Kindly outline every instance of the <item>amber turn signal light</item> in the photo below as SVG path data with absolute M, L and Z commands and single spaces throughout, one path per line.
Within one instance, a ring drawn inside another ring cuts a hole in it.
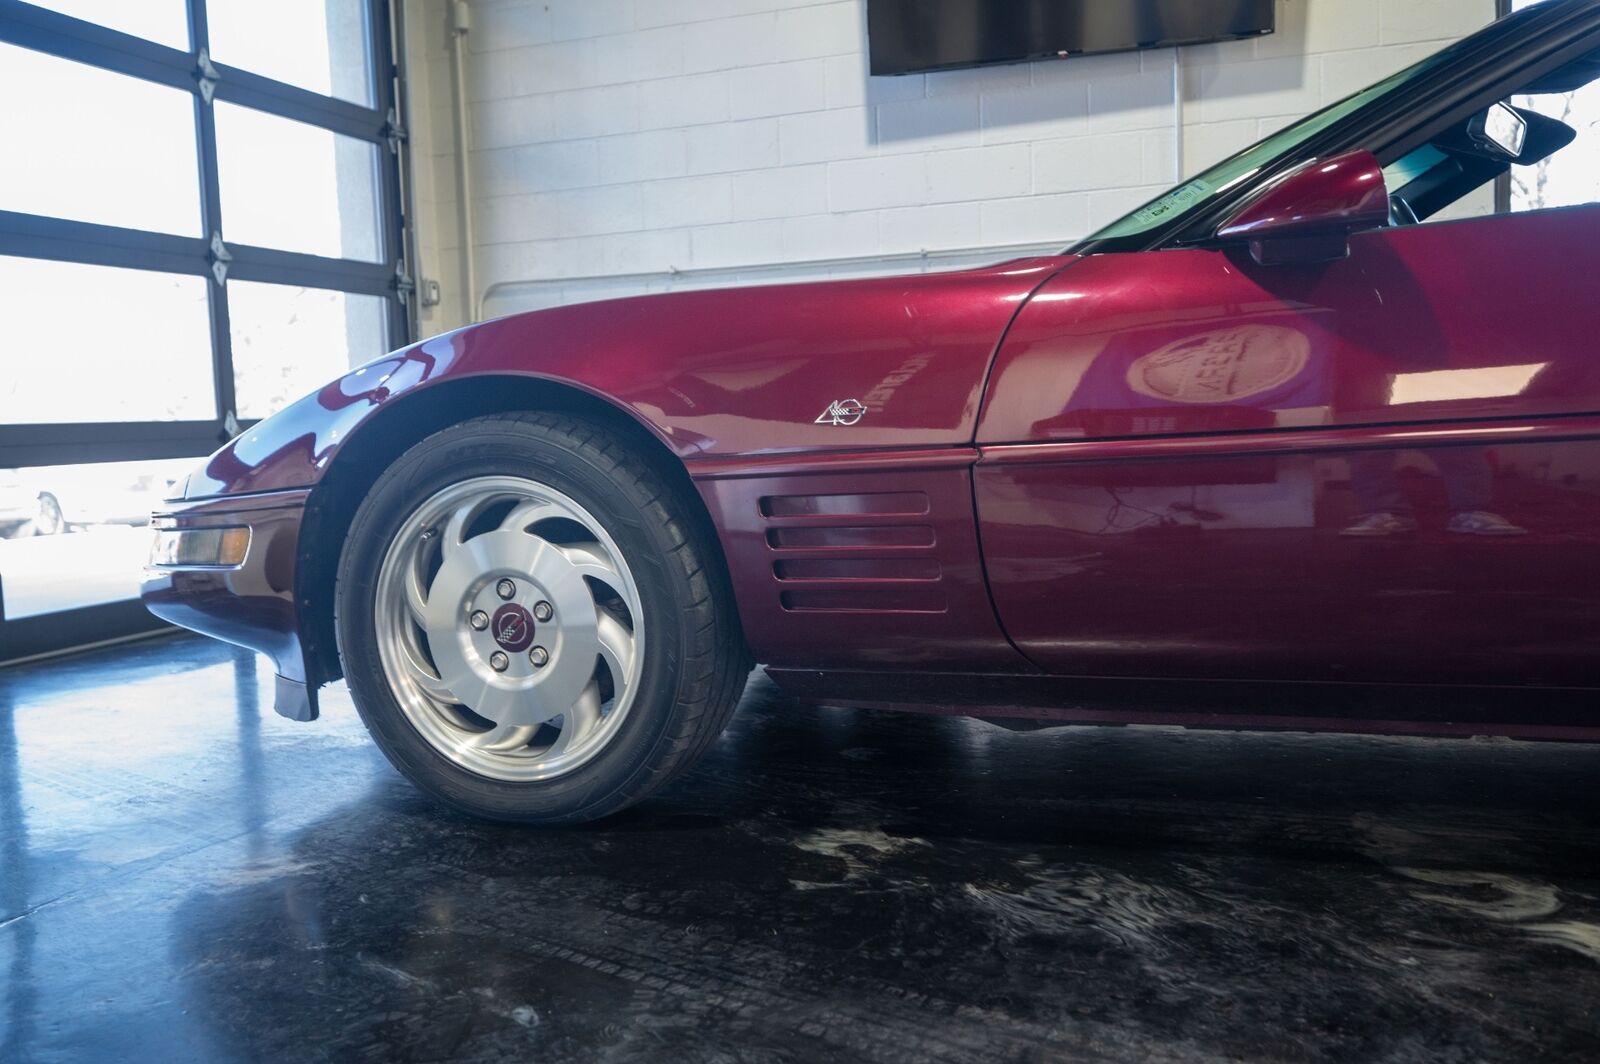
M 229 528 L 157 529 L 148 564 L 155 567 L 237 567 L 243 563 L 250 543 L 250 529 L 246 527 Z

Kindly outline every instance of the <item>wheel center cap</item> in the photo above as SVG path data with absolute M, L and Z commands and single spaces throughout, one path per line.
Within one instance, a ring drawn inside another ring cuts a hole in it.
M 496 643 L 506 651 L 519 652 L 525 650 L 533 643 L 535 622 L 529 611 L 520 605 L 508 602 L 494 612 L 491 622 L 490 629 Z

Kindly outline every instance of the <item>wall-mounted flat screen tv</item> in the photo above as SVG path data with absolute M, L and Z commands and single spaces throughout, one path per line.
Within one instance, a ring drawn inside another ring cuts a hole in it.
M 1190 44 L 1257 36 L 1274 30 L 1274 0 L 867 0 L 871 74 L 888 75 Z

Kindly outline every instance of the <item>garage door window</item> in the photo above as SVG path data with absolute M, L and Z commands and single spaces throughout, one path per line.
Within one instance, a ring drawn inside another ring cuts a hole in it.
M 192 93 L 0 42 L 0 136 L 8 161 L 0 167 L 0 209 L 169 234 L 200 236 L 201 219 L 194 111 Z
M 250 108 L 221 103 L 216 106 L 216 136 L 222 196 L 226 210 L 225 231 L 228 241 L 332 258 L 379 262 L 383 255 L 379 204 L 380 148 L 371 142 Z
M 175 460 L 0 469 L 0 607 L 9 623 L 136 596 L 141 570 L 150 550 L 149 512 L 173 491 L 192 461 Z
M 215 60 L 317 93 L 364 105 L 374 103 L 370 36 L 371 18 L 362 0 L 270 0 L 207 0 L 211 50 Z
M 7 308 L 0 366 L 0 484 L 22 519 L 0 521 L 0 661 L 42 648 L 29 625 L 42 620 L 76 644 L 116 635 L 94 622 L 96 603 L 114 603 L 131 624 L 138 557 L 127 579 L 92 578 L 130 537 L 129 509 L 103 499 L 153 501 L 120 482 L 155 483 L 173 461 L 186 468 L 234 435 L 342 371 L 407 342 L 409 268 L 403 257 L 399 156 L 404 140 L 387 5 L 353 0 L 38 0 L 0 0 L 0 137 L 9 165 L 0 165 L 0 297 Z M 68 520 L 29 515 L 41 500 L 97 469 L 110 471 L 67 492 Z M 63 595 L 24 593 L 24 587 L 76 589 Z
M 6 373 L 0 376 L 0 424 L 208 421 L 217 415 L 211 352 L 208 284 L 198 276 L 0 255 L 0 289 L 21 312 L 7 313 L 5 349 Z
M 311 287 L 238 282 L 232 286 L 231 323 L 235 386 L 241 417 L 259 419 L 308 393 L 384 348 L 386 306 L 380 298 Z

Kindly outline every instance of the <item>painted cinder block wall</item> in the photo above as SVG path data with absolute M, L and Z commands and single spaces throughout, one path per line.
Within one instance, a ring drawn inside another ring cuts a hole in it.
M 1278 0 L 1278 33 L 1252 41 L 895 78 L 868 78 L 864 0 L 472 0 L 467 60 L 478 288 L 498 283 L 891 255 L 922 250 L 1065 245 L 1173 183 L 1191 173 L 1302 115 L 1382 77 L 1492 19 L 1495 0 Z M 415 191 L 422 274 L 440 280 L 445 301 L 422 312 L 425 332 L 455 327 L 474 313 L 460 282 L 448 4 L 443 0 L 407 0 Z

